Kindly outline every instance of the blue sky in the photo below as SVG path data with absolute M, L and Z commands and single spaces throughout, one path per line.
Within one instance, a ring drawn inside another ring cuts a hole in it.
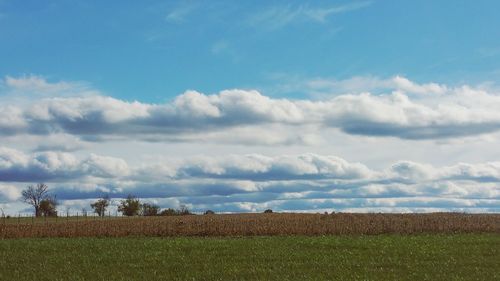
M 220 212 L 259 212 L 268 208 L 279 211 L 426 212 L 437 211 L 500 212 L 500 86 L 500 22 L 498 1 L 128 1 L 24 1 L 0 0 L 0 208 L 12 213 L 31 211 L 19 200 L 21 191 L 27 184 L 45 181 L 61 201 L 61 210 L 89 208 L 89 203 L 106 194 L 117 200 L 131 194 L 164 207 L 186 206 L 197 211 L 211 209 Z
M 57 80 L 86 81 L 110 95 L 129 100 L 163 102 L 189 89 L 212 93 L 231 88 L 269 89 L 269 95 L 305 95 L 304 91 L 276 89 L 276 84 L 295 78 L 325 77 L 339 79 L 362 75 L 372 75 L 384 77 L 400 74 L 419 82 L 432 81 L 455 84 L 480 82 L 498 79 L 500 56 L 500 19 L 496 13 L 500 4 L 494 1 L 287 1 L 244 2 L 218 1 L 203 2 L 191 1 L 101 1 L 7 1 L 0 1 L 0 60 L 2 64 L 0 75 L 42 74 L 49 79 Z

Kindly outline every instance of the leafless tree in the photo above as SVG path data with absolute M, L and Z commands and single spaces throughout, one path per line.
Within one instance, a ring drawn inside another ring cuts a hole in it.
M 48 187 L 46 184 L 42 183 L 38 183 L 36 186 L 32 185 L 28 185 L 26 189 L 22 191 L 22 201 L 28 204 L 29 204 L 35 208 L 35 216 L 37 217 L 41 216 L 40 204 L 44 200 L 50 199 L 50 196 L 48 191 Z

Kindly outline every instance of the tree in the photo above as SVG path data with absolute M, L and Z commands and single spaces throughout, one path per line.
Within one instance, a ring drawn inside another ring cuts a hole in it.
M 40 200 L 39 210 L 40 214 L 46 217 L 52 217 L 57 216 L 57 212 L 56 208 L 58 204 L 58 203 L 55 197 L 49 197 L 45 199 L 44 198 L 41 202 Z
M 109 205 L 110 201 L 108 197 L 106 196 L 102 198 L 91 204 L 90 205 L 91 207 L 98 216 L 103 217 L 104 217 L 106 210 Z
M 191 215 L 191 213 L 188 208 L 184 205 L 181 205 L 179 211 L 178 209 L 178 214 L 181 215 Z
M 120 200 L 120 204 L 118 207 L 118 211 L 122 213 L 123 215 L 128 216 L 133 216 L 138 215 L 141 205 L 139 199 L 131 195 L 127 195 L 129 196 L 124 200 Z
M 172 208 L 167 208 L 169 209 L 165 209 L 161 211 L 160 215 L 163 216 L 173 216 L 177 215 L 177 211 L 176 210 Z
M 160 207 L 157 205 L 148 203 L 144 203 L 141 207 L 143 216 L 155 216 L 159 215 Z
M 30 185 L 24 190 L 22 192 L 22 201 L 34 207 L 35 211 L 35 216 L 37 217 L 41 216 L 40 207 L 40 205 L 42 201 L 50 198 L 47 185 L 43 183 L 38 183 L 36 186 Z
M 160 215 L 165 216 L 175 216 L 190 215 L 192 214 L 189 210 L 185 205 L 181 205 L 180 209 L 176 209 L 178 210 L 171 208 L 165 209 L 161 211 Z

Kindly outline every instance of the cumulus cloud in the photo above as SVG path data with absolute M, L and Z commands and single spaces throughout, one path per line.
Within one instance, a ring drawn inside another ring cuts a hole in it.
M 122 176 L 127 175 L 128 171 L 127 165 L 123 160 L 115 158 L 99 156 L 92 154 L 86 159 L 82 161 L 77 159 L 75 156 L 69 153 L 57 152 L 44 152 L 28 154 L 18 150 L 2 147 L 0 147 L 0 182 L 21 182 L 44 181 L 58 181 L 76 179 L 83 177 L 89 176 L 105 178 Z
M 43 98 L 29 104 L 4 103 L 0 109 L 0 135 L 26 134 L 39 135 L 61 134 L 72 135 L 85 140 L 104 140 L 110 137 L 130 138 L 151 141 L 231 141 L 230 135 L 239 136 L 233 142 L 249 144 L 286 144 L 297 143 L 306 144 L 321 140 L 322 128 L 338 129 L 348 134 L 407 139 L 441 139 L 472 136 L 497 132 L 500 128 L 500 95 L 466 86 L 453 88 L 433 83 L 417 84 L 399 75 L 388 81 L 373 82 L 393 85 L 397 90 L 386 94 L 344 94 L 321 100 L 296 100 L 271 98 L 253 90 L 226 90 L 216 94 L 208 95 L 194 91 L 188 91 L 166 104 L 153 104 L 123 101 L 115 98 L 98 95 L 85 95 L 74 97 Z M 240 130 L 242 134 L 233 134 L 230 130 Z M 254 136 L 263 136 L 261 141 Z
M 18 199 L 21 197 L 21 193 L 19 189 L 12 185 L 0 183 L 0 202 L 7 201 L 13 201 Z
M 318 80 L 317 87 L 353 87 L 345 92 L 316 99 L 290 99 L 269 97 L 257 91 L 233 89 L 210 95 L 190 90 L 163 104 L 156 104 L 122 100 L 100 94 L 88 89 L 78 93 L 70 82 L 48 82 L 39 76 L 3 79 L 1 91 L 35 92 L 54 93 L 50 95 L 33 95 L 21 101 L 6 95 L 0 97 L 0 169 L 0 203 L 18 200 L 20 190 L 27 184 L 40 181 L 47 182 L 60 200 L 78 205 L 106 194 L 116 198 L 134 194 L 146 200 L 153 198 L 162 204 L 185 204 L 199 210 L 206 208 L 222 211 L 260 211 L 266 208 L 281 210 L 399 210 L 403 211 L 446 210 L 498 211 L 500 199 L 500 163 L 491 156 L 488 160 L 476 163 L 457 158 L 437 167 L 435 161 L 398 161 L 393 158 L 374 168 L 362 163 L 348 161 L 337 156 L 320 154 L 340 151 L 335 146 L 349 146 L 349 142 L 358 140 L 358 135 L 370 136 L 364 139 L 379 145 L 384 137 L 398 138 L 400 143 L 407 139 L 418 140 L 409 144 L 435 143 L 420 140 L 453 140 L 487 134 L 494 139 L 500 126 L 500 96 L 494 91 L 465 86 L 454 87 L 433 83 L 420 84 L 400 76 L 387 79 L 360 80 L 321 86 Z M 225 148 L 214 151 L 190 150 L 192 146 L 206 144 Z M 172 158 L 136 159 L 155 155 L 162 158 L 178 147 L 182 147 Z M 254 145 L 266 146 L 277 145 L 254 153 Z M 367 90 L 355 89 L 354 84 L 362 82 Z M 317 153 L 305 153 L 312 145 Z M 364 162 L 370 157 L 354 158 Z M 337 136 L 347 138 L 339 142 Z
M 25 75 L 18 77 L 7 76 L 2 80 L 0 80 L 0 88 L 4 88 L 6 90 L 4 93 L 0 93 L 0 99 L 2 96 L 1 94 L 9 96 L 9 98 L 25 98 L 30 96 L 43 97 L 65 95 L 63 96 L 79 95 L 83 93 L 90 95 L 91 94 L 98 94 L 98 91 L 92 90 L 85 82 L 72 82 L 62 81 L 54 82 L 48 81 L 45 77 L 31 74 L 29 75 Z
M 204 208 L 220 208 L 225 211 L 236 210 L 259 210 L 264 207 L 271 207 L 282 210 L 331 209 L 341 210 L 355 208 L 407 208 L 411 210 L 426 208 L 439 208 L 446 210 L 461 208 L 493 210 L 500 200 L 500 164 L 496 162 L 471 164 L 467 163 L 438 167 L 423 163 L 400 161 L 383 170 L 373 170 L 360 163 L 352 163 L 338 157 L 313 154 L 270 156 L 256 154 L 213 157 L 201 156 L 155 162 L 134 166 L 121 159 L 93 154 L 80 158 L 68 153 L 45 152 L 28 154 L 10 148 L 0 148 L 0 197 L 7 202 L 16 200 L 24 182 L 47 181 L 60 200 L 89 200 L 107 194 L 115 198 L 122 198 L 132 193 L 142 198 L 163 198 L 190 205 L 200 210 Z
M 350 163 L 338 157 L 332 156 L 322 156 L 314 154 L 304 154 L 304 155 L 269 157 L 257 155 L 234 156 L 222 158 L 215 158 L 201 157 L 188 161 L 179 169 L 179 173 L 193 177 L 229 178 L 238 179 L 244 179 L 256 181 L 281 180 L 314 179 L 360 179 L 373 177 L 375 173 L 360 163 Z
M 385 79 L 373 76 L 357 76 L 343 80 L 320 78 L 307 79 L 295 87 L 304 88 L 309 91 L 315 93 L 345 94 L 349 93 L 353 94 L 363 92 L 385 92 L 395 90 L 409 94 L 430 95 L 437 95 L 444 94 L 451 90 L 453 90 L 445 85 L 436 83 L 417 83 L 399 75 L 398 75 Z

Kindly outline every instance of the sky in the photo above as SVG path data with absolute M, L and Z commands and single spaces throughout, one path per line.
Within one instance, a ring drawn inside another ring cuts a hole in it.
M 500 58 L 499 1 L 376 1 L 84 1 L 70 0 L 24 1 L 0 0 L 0 211 L 11 214 L 32 212 L 20 199 L 22 190 L 28 185 L 44 181 L 58 198 L 60 211 L 90 209 L 90 203 L 107 194 L 113 199 L 112 211 L 119 200 L 130 194 L 165 208 L 185 206 L 194 211 L 239 212 L 260 212 L 266 209 L 290 212 L 433 212 L 437 211 L 500 212 Z

